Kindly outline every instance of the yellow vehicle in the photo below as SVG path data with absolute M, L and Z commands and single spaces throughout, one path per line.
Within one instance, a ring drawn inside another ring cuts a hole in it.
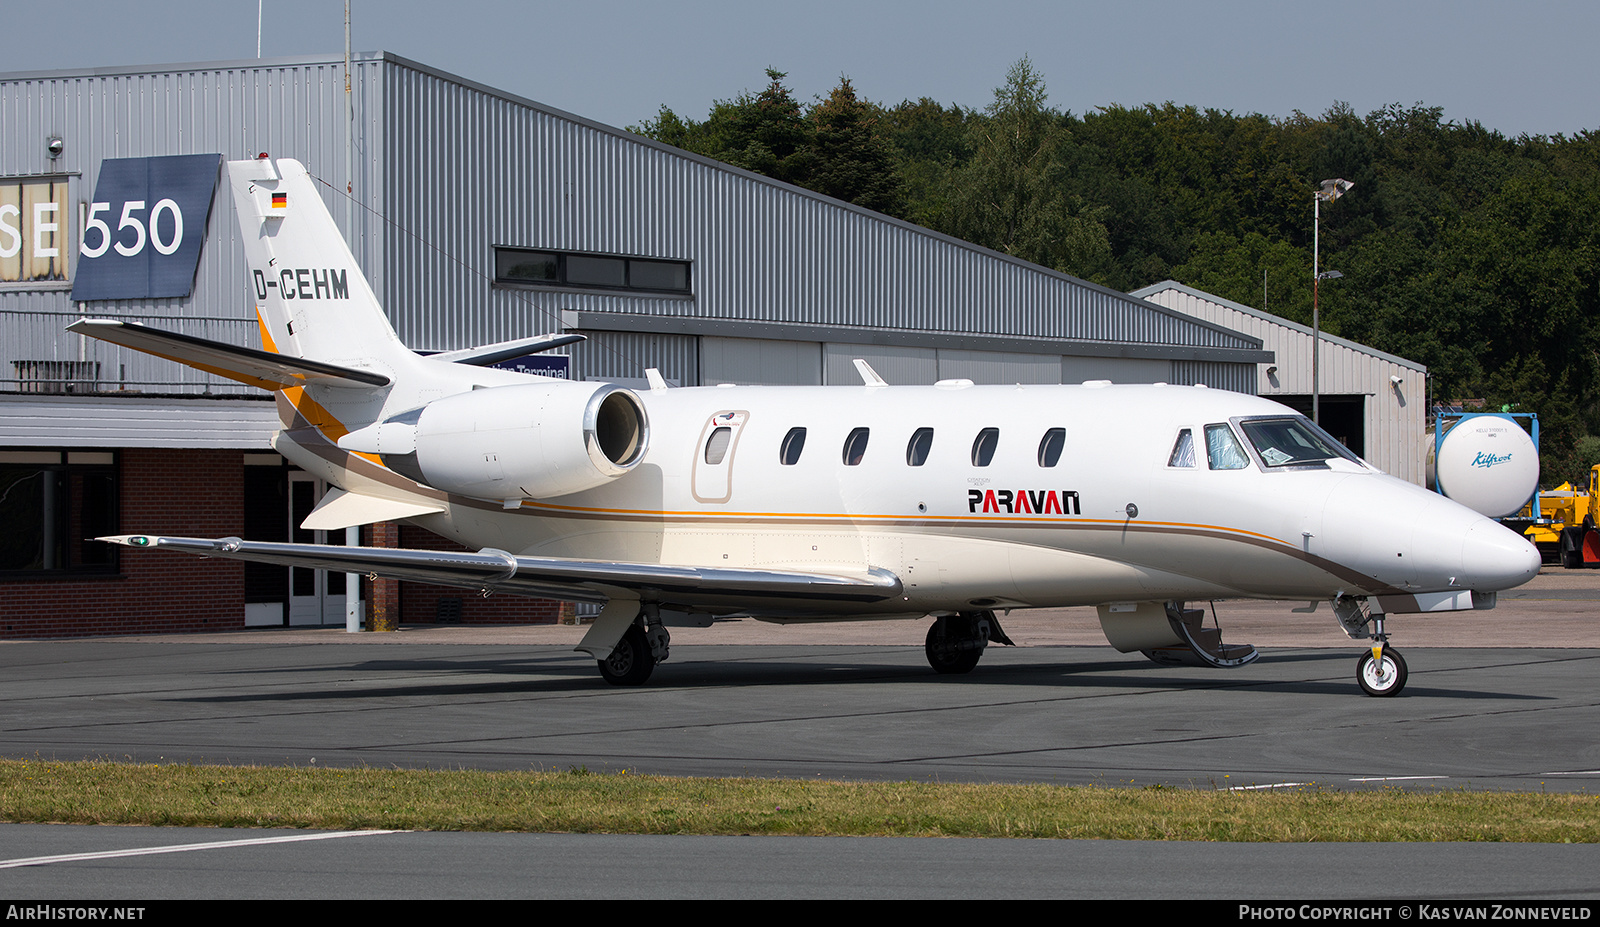
M 1565 569 L 1600 565 L 1600 531 L 1596 527 L 1597 512 L 1600 508 L 1600 464 L 1590 469 L 1587 491 L 1578 489 L 1567 482 L 1553 490 L 1540 492 L 1518 516 L 1531 522 L 1523 534 L 1540 549 L 1547 562 L 1558 560 Z

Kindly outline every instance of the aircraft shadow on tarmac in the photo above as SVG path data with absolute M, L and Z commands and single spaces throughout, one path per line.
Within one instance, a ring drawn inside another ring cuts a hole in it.
M 966 675 L 940 676 L 921 664 L 909 664 L 902 649 L 836 647 L 749 658 L 717 654 L 698 659 L 693 655 L 660 666 L 647 685 L 638 688 L 609 686 L 595 676 L 588 659 L 562 652 L 463 658 L 384 659 L 327 667 L 320 671 L 339 678 L 338 688 L 316 686 L 315 673 L 294 691 L 183 697 L 174 701 L 212 703 L 340 701 L 399 698 L 453 698 L 489 695 L 584 694 L 621 697 L 662 691 L 783 686 L 818 688 L 846 685 L 890 685 L 1000 687 L 1078 691 L 1085 695 L 1160 690 L 1200 691 L 1246 689 L 1265 692 L 1352 696 L 1347 664 L 1354 661 L 1343 651 L 1303 651 L 1264 655 L 1254 666 L 1233 670 L 1177 668 L 1120 658 L 1062 662 L 1009 664 L 996 660 Z M 1539 700 L 1547 697 L 1529 693 L 1428 687 L 1415 677 L 1405 697 L 1500 700 Z M 349 685 L 350 673 L 449 674 L 450 679 L 433 678 L 395 684 Z M 1263 671 L 1294 664 L 1299 679 Z M 502 678 L 473 680 L 485 675 Z M 292 671 L 306 677 L 307 669 Z

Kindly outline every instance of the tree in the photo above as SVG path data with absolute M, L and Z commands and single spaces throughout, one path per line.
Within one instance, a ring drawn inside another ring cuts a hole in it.
M 808 187 L 816 191 L 870 209 L 903 217 L 905 206 L 905 184 L 898 172 L 895 153 L 880 129 L 877 107 L 859 100 L 849 79 L 843 76 L 828 98 L 809 112 L 808 117 L 812 125 L 813 149 Z
M 782 81 L 787 73 L 767 68 L 768 86 L 755 96 L 745 91 L 731 101 L 716 101 L 706 120 L 700 123 L 682 119 L 663 105 L 656 119 L 631 128 L 636 133 L 781 180 L 803 185 L 808 177 L 813 156 L 809 126 L 800 107 Z
M 1062 150 L 1067 138 L 1056 113 L 1046 108 L 1046 87 L 1026 55 L 1010 68 L 1005 85 L 996 89 L 994 101 L 973 124 L 972 161 L 952 175 L 953 192 L 943 231 L 1014 256 L 1060 270 L 1089 276 L 1101 270 L 1109 255 L 1109 245 L 1100 212 L 1061 188 Z

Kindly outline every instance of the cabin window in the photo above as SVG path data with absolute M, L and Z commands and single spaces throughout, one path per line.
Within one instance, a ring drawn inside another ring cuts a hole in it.
M 806 427 L 795 427 L 790 429 L 783 440 L 780 449 L 780 463 L 784 465 L 793 465 L 798 462 L 804 447 L 806 436 Z
M 1270 468 L 1302 466 L 1325 467 L 1328 459 L 1340 458 L 1359 463 L 1359 459 L 1334 438 L 1304 416 L 1240 420 L 1239 425 L 1265 465 Z
M 1205 427 L 1208 463 L 1211 470 L 1225 470 L 1242 469 L 1249 466 L 1249 459 L 1227 424 L 1212 424 Z
M 727 426 L 718 426 L 712 433 L 707 441 L 704 454 L 704 460 L 709 465 L 718 465 L 722 463 L 727 453 L 731 438 L 731 428 Z
M 1065 435 L 1065 428 L 1052 428 L 1047 431 L 1041 440 L 1038 450 L 1038 465 L 1043 468 L 1052 468 L 1056 466 L 1064 449 Z
M 999 429 L 991 427 L 980 431 L 973 444 L 971 458 L 974 467 L 986 467 L 990 465 L 998 443 Z
M 1195 452 L 1191 429 L 1182 429 L 1179 434 L 1169 458 L 1168 466 L 1176 468 L 1195 468 Z
M 861 463 L 867 447 L 869 435 L 869 429 L 865 427 L 857 427 L 850 432 L 845 442 L 843 450 L 843 462 L 848 466 L 855 466 Z
M 929 427 L 924 427 L 916 430 L 908 443 L 906 454 L 907 465 L 914 467 L 924 466 L 930 452 L 933 439 L 933 429 Z

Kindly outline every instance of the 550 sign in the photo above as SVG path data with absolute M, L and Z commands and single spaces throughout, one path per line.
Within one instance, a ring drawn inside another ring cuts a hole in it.
M 95 202 L 90 205 L 79 253 L 86 257 L 97 258 L 105 254 L 108 248 L 114 247 L 117 253 L 125 257 L 134 257 L 144 249 L 147 242 L 161 255 L 174 255 L 183 241 L 184 221 L 181 207 L 172 198 L 163 198 L 149 211 L 148 226 L 137 214 L 145 211 L 145 200 L 129 200 L 124 202 L 116 236 L 99 213 L 111 210 L 110 202 Z M 132 242 L 124 231 L 131 228 Z M 165 223 L 160 222 L 164 215 L 171 218 Z M 91 246 L 90 242 L 97 236 L 98 244 Z M 162 234 L 163 223 L 167 226 L 167 234 Z
M 109 159 L 102 163 L 94 194 L 85 217 L 72 299 L 83 300 L 189 297 L 191 293 L 222 158 L 220 153 L 149 158 Z

